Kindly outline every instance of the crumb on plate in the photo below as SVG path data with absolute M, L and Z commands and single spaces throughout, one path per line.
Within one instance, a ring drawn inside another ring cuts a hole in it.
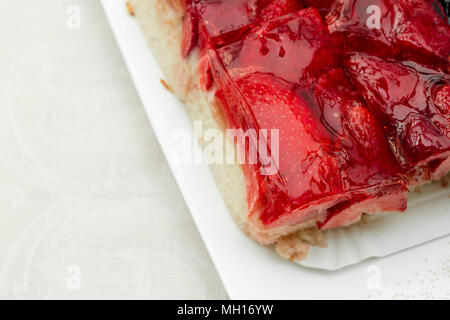
M 166 89 L 172 93 L 173 93 L 173 91 L 171 87 L 164 81 L 166 80 L 161 79 L 160 80 L 162 84 Z
M 134 16 L 135 14 L 135 13 L 129 1 L 127 1 L 126 4 L 127 9 L 130 15 Z

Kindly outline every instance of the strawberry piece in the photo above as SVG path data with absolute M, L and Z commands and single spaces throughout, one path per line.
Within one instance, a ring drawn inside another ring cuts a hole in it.
M 322 222 L 318 222 L 318 228 L 321 230 L 336 228 L 337 227 L 348 226 L 360 220 L 363 213 L 368 215 L 375 214 L 382 212 L 401 211 L 406 210 L 407 202 L 407 196 L 408 192 L 406 187 L 401 187 L 400 184 L 392 184 L 383 187 L 379 193 L 370 197 L 362 196 L 360 197 L 354 196 L 351 201 L 343 202 L 329 209 L 327 218 Z
M 348 51 L 361 51 L 382 57 L 399 57 L 433 65 L 447 64 L 450 52 L 450 28 L 440 12 L 435 10 L 435 3 L 439 6 L 435 0 L 336 0 L 327 17 L 330 32 L 340 40 L 340 45 Z M 380 14 L 379 25 L 376 24 L 378 12 Z
M 302 9 L 302 4 L 300 0 L 198 0 L 190 3 L 188 7 L 193 8 L 198 16 L 199 22 L 205 29 L 205 35 L 209 37 L 214 47 L 220 47 L 234 42 L 240 40 L 245 33 L 259 24 L 292 12 Z
M 395 44 L 402 53 L 403 58 L 418 59 L 422 62 L 426 62 L 427 58 L 434 58 L 441 59 L 444 63 L 448 64 L 450 57 L 450 28 L 446 17 L 437 1 L 413 0 L 401 0 L 400 4 L 403 10 L 404 17 L 403 21 L 399 24 L 396 34 Z
M 344 179 L 347 191 L 351 193 L 352 198 L 329 209 L 327 219 L 318 225 L 321 229 L 325 229 L 348 225 L 360 219 L 362 212 L 369 213 L 377 213 L 383 211 L 402 211 L 406 209 L 407 199 L 406 200 L 407 190 L 405 177 L 401 174 L 401 170 L 389 147 L 382 128 L 375 116 L 369 111 L 358 92 L 353 88 L 345 75 L 343 70 L 339 68 L 331 71 L 320 78 L 314 92 L 318 102 L 320 111 L 318 116 L 333 135 L 336 150 L 341 154 L 343 159 L 341 169 L 345 174 Z
M 346 66 L 352 80 L 363 94 L 368 104 L 377 114 L 382 121 L 392 149 L 397 159 L 404 170 L 412 172 L 413 170 L 427 166 L 433 161 L 447 159 L 450 154 L 450 124 L 441 108 L 449 108 L 444 101 L 448 100 L 448 86 L 450 82 L 450 76 L 435 70 L 423 67 L 414 63 L 404 64 L 392 61 L 386 61 L 379 58 L 361 53 L 349 55 Z
M 390 0 L 336 0 L 331 8 L 329 13 L 326 18 L 330 33 L 337 37 L 340 45 L 347 51 L 363 51 L 381 56 L 390 56 L 395 54 L 393 43 L 395 35 L 396 13 L 395 9 L 392 5 Z M 370 20 L 372 14 L 368 12 L 369 8 L 379 8 L 381 12 L 379 29 L 373 24 L 374 20 Z
M 183 22 L 183 35 L 181 49 L 183 57 L 187 57 L 198 41 L 201 51 L 200 55 L 204 56 L 206 51 L 212 49 L 219 48 L 226 45 L 234 45 L 235 42 L 240 40 L 251 29 L 257 28 L 257 26 L 272 19 L 303 8 L 299 0 L 198 0 L 187 3 L 187 7 Z M 208 79 L 209 75 L 209 70 L 203 66 L 200 71 L 202 79 Z M 202 81 L 202 87 L 207 88 L 211 86 L 209 81 Z
M 344 199 L 343 186 L 339 172 L 339 160 L 329 152 L 331 147 L 328 132 L 307 106 L 305 101 L 291 89 L 293 85 L 270 74 L 256 73 L 249 74 L 226 81 L 220 69 L 215 67 L 217 82 L 221 81 L 216 96 L 227 114 L 229 126 L 246 130 L 255 129 L 279 130 L 279 159 L 273 159 L 279 165 L 275 175 L 262 175 L 260 170 L 261 164 L 257 165 L 254 169 L 258 177 L 258 187 L 262 211 L 258 217 L 264 225 L 271 224 L 283 217 L 283 221 L 294 219 L 297 222 L 306 221 L 315 217 L 318 213 L 318 208 L 330 206 Z M 267 138 L 267 145 L 272 146 L 271 138 Z M 250 144 L 248 148 L 257 148 L 256 144 Z M 264 139 L 260 134 L 259 139 Z M 272 157 L 276 156 L 271 152 Z
M 347 156 L 350 160 L 348 164 L 348 170 L 353 170 L 353 174 L 348 175 L 352 180 L 350 184 L 360 187 L 367 186 L 372 186 L 398 175 L 401 170 L 390 148 L 383 130 L 382 126 L 366 105 L 362 97 L 351 84 L 341 68 L 337 68 L 321 77 L 314 91 L 320 110 L 319 116 L 333 136 L 334 141 L 338 148 L 344 149 Z
M 450 121 L 450 85 L 446 84 L 439 86 L 436 88 L 433 101 L 435 106 L 441 114 L 445 117 Z
M 324 229 L 341 225 L 346 225 L 360 218 L 362 212 L 373 213 L 383 211 L 401 211 L 406 209 L 406 183 L 387 143 L 383 131 L 375 118 L 363 105 L 362 98 L 354 91 L 341 70 L 332 74 L 327 78 L 321 77 L 315 91 L 322 113 L 319 117 L 307 102 L 297 93 L 292 84 L 269 74 L 255 72 L 231 79 L 220 67 L 220 59 L 216 59 L 214 70 L 218 87 L 216 96 L 225 111 L 230 127 L 242 129 L 279 129 L 279 158 L 277 175 L 260 175 L 260 164 L 253 169 L 257 176 L 258 186 L 250 189 L 257 189 L 260 212 L 259 219 L 264 225 L 276 225 L 281 222 L 292 221 L 299 223 L 323 216 L 325 220 L 319 226 Z M 257 148 L 256 144 L 249 144 L 246 150 Z M 356 210 L 360 210 L 350 218 L 348 215 Z M 272 145 L 269 137 L 267 145 Z M 374 197 L 380 201 L 374 202 Z
M 258 1 L 254 0 L 249 1 L 235 0 L 201 0 L 195 2 L 195 7 L 199 17 L 199 23 L 206 29 L 207 33 L 214 45 L 219 46 L 236 41 L 244 34 L 255 21 L 259 12 Z
M 252 73 L 256 71 L 272 74 L 291 83 L 298 83 L 307 86 L 315 82 L 318 76 L 337 65 L 339 54 L 317 10 L 313 8 L 309 8 L 286 15 L 277 19 L 272 20 L 253 32 L 248 34 L 241 42 L 232 44 L 220 49 L 219 53 L 228 71 L 231 75 L 235 74 Z

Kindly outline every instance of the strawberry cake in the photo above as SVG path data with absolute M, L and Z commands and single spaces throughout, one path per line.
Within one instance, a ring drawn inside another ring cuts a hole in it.
M 254 162 L 212 164 L 211 168 L 224 200 L 237 223 L 248 235 L 263 245 L 273 245 L 281 256 L 298 261 L 306 256 L 310 245 L 326 245 L 323 230 L 348 226 L 359 221 L 362 215 L 405 211 L 410 188 L 441 178 L 450 171 L 450 29 L 447 18 L 438 1 L 432 0 L 130 0 L 129 5 L 140 24 L 173 92 L 184 102 L 192 121 L 202 121 L 203 128 L 219 130 L 235 147 L 223 150 L 227 157 L 237 158 L 240 153 L 252 154 L 263 140 L 268 147 L 268 155 L 276 166 L 276 170 L 269 173 L 263 157 Z M 254 133 L 245 139 L 237 139 L 226 134 L 230 129 Z

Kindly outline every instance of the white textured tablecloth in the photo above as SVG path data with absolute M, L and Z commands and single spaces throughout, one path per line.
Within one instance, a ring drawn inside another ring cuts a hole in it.
M 0 298 L 226 298 L 225 292 L 162 154 L 128 74 L 99 3 L 95 0 L 0 0 Z

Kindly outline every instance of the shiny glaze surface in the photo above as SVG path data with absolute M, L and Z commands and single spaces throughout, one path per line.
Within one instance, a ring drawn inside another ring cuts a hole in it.
M 399 167 L 389 147 L 380 123 L 367 107 L 362 97 L 353 87 L 342 69 L 338 68 L 321 77 L 314 91 L 319 107 L 320 112 L 318 116 L 329 131 L 333 139 L 334 148 L 341 160 L 340 174 L 345 184 L 345 191 L 351 193 L 351 198 L 329 209 L 328 219 L 319 224 L 320 228 L 327 227 L 328 221 L 354 204 L 372 198 L 382 197 L 388 193 L 399 195 L 383 210 L 398 211 L 406 210 L 406 183 Z M 346 223 L 345 218 L 339 222 Z
M 268 74 L 255 72 L 232 80 L 237 88 L 221 86 L 218 92 L 218 97 L 226 108 L 230 121 L 236 128 L 251 129 L 279 129 L 279 166 L 277 174 L 264 176 L 258 173 L 259 189 L 265 193 L 259 195 L 264 209 L 261 214 L 261 220 L 265 223 L 271 223 L 282 215 L 306 204 L 326 198 L 343 192 L 343 182 L 339 174 L 339 159 L 331 151 L 332 147 L 329 134 L 321 122 L 308 107 L 305 101 L 292 90 L 292 84 L 286 81 Z M 250 145 L 249 148 L 256 148 L 256 145 Z
M 307 9 L 287 15 L 264 24 L 239 42 L 218 50 L 219 58 L 213 61 L 213 70 L 223 69 L 232 80 L 232 85 L 219 84 L 224 75 L 216 74 L 217 88 L 217 97 L 225 109 L 229 123 L 232 127 L 247 129 L 279 129 L 279 169 L 276 175 L 268 176 L 258 175 L 259 189 L 265 192 L 260 194 L 263 209 L 260 217 L 263 223 L 269 224 L 278 218 L 300 207 L 331 197 L 336 197 L 344 193 L 345 184 L 340 174 L 340 156 L 333 153 L 333 144 L 330 134 L 309 104 L 310 95 L 303 95 L 317 80 L 317 75 L 335 66 L 338 62 L 334 57 L 320 60 L 322 49 L 329 48 L 331 40 L 316 9 Z
M 196 33 L 200 33 L 201 47 L 217 48 L 232 43 L 241 39 L 249 30 L 262 23 L 292 12 L 297 11 L 303 8 L 303 3 L 299 0 L 196 0 L 192 0 L 185 4 L 186 10 L 184 20 L 188 17 L 189 21 L 194 21 L 195 27 L 184 28 L 184 34 L 183 39 L 190 38 L 197 39 Z M 182 50 L 184 56 L 186 56 L 185 51 L 189 53 L 192 48 L 189 50 Z M 194 44 L 196 40 L 192 42 Z
M 399 173 L 399 166 L 394 158 L 384 134 L 383 128 L 377 118 L 369 110 L 360 94 L 353 87 L 342 69 L 338 68 L 332 70 L 320 78 L 314 92 L 320 111 L 318 117 L 328 130 L 333 140 L 335 151 L 341 153 L 345 163 L 344 170 L 346 174 L 346 182 L 349 189 L 358 189 L 376 186 L 384 182 L 390 183 L 390 179 L 400 178 Z
M 325 25 L 316 9 L 308 8 L 270 21 L 256 29 L 241 40 L 219 50 L 219 54 L 231 76 L 247 74 L 254 72 L 261 72 L 273 75 L 294 84 L 310 85 L 322 74 L 338 64 L 339 52 Z
M 197 22 L 184 28 L 185 57 L 196 44 L 201 49 L 200 66 L 205 90 L 214 87 L 217 102 L 223 110 L 229 129 L 279 129 L 279 171 L 273 175 L 261 175 L 261 164 L 244 165 L 247 179 L 250 212 L 258 212 L 261 223 L 269 225 L 293 213 L 310 217 L 311 211 L 323 204 L 328 208 L 328 219 L 366 199 L 381 197 L 388 192 L 398 194 L 397 201 L 385 210 L 401 211 L 406 208 L 406 174 L 414 165 L 446 150 L 450 139 L 448 132 L 449 89 L 442 49 L 434 50 L 433 43 L 440 43 L 443 39 L 422 31 L 414 31 L 415 37 L 398 36 L 400 30 L 393 20 L 399 13 L 386 1 L 375 1 L 385 8 L 396 12 L 383 15 L 381 33 L 360 26 L 362 19 L 358 15 L 367 1 L 318 1 L 313 8 L 300 9 L 305 6 L 302 1 L 286 0 L 242 1 L 198 0 L 187 4 L 185 20 Z M 360 45 L 370 52 L 376 49 L 378 55 L 388 57 L 417 57 L 439 67 L 430 74 L 424 73 L 427 68 L 411 62 L 407 65 L 380 60 L 380 65 L 374 63 L 373 70 L 363 65 L 365 54 L 351 53 Z M 401 29 L 403 35 L 411 35 L 416 24 L 410 23 Z M 251 141 L 242 147 L 247 150 L 258 147 Z M 441 27 L 436 19 L 427 30 Z M 428 37 L 435 37 L 425 46 L 420 42 Z M 330 7 L 332 11 L 327 15 L 328 27 L 323 19 Z M 421 159 L 414 162 L 410 157 L 419 154 Z M 405 99 L 410 99 L 406 106 L 397 106 L 400 100 L 405 105 Z M 270 136 L 257 137 L 267 139 L 267 146 L 272 141 Z M 417 53 L 424 49 L 428 58 Z M 350 12 L 347 7 L 351 3 L 355 4 Z
M 382 57 L 397 58 L 402 60 L 411 59 L 419 62 L 433 65 L 448 64 L 450 53 L 450 28 L 443 13 L 436 0 L 336 0 L 326 18 L 331 34 L 338 39 L 341 46 L 347 51 L 362 51 Z M 380 23 L 379 28 L 375 23 L 375 8 L 380 8 Z M 371 10 L 367 9 L 372 6 Z
M 402 166 L 408 171 L 422 162 L 444 153 L 450 150 L 450 123 L 448 119 L 449 103 L 448 105 L 450 77 L 435 70 L 421 67 L 414 63 L 404 64 L 394 61 L 388 61 L 369 55 L 358 53 L 350 56 L 346 62 L 347 69 L 351 77 L 365 97 L 369 104 L 383 122 L 390 142 L 397 158 Z

